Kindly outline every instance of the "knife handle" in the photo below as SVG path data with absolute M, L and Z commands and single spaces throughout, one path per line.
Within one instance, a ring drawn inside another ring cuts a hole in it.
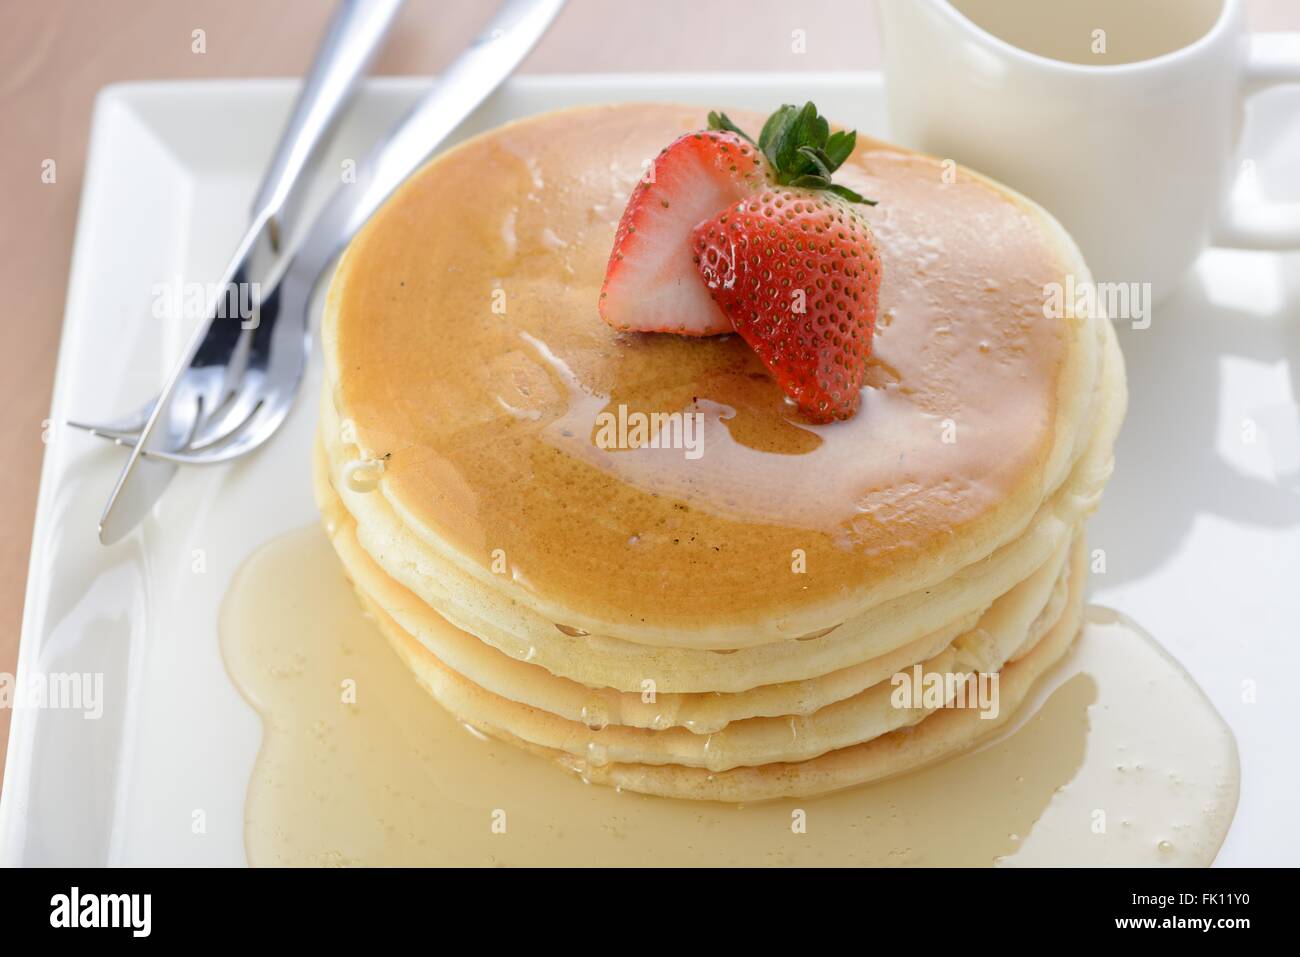
M 350 100 L 359 77 L 365 73 L 388 32 L 403 0 L 341 0 L 304 82 L 252 205 L 253 222 L 265 217 L 271 227 L 270 233 L 276 253 L 281 252 L 294 216 L 305 192 L 303 173 L 328 140 Z

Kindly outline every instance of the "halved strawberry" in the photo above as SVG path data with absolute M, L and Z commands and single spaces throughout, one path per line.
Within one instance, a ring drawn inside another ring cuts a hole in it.
M 704 336 L 733 332 L 731 324 L 710 300 L 696 273 L 691 247 L 691 231 L 698 223 L 766 185 L 767 163 L 760 151 L 733 132 L 717 129 L 684 134 L 662 151 L 633 191 L 617 230 L 599 301 L 600 316 L 612 327 L 622 330 Z
M 857 409 L 876 317 L 881 270 L 870 229 L 853 208 L 852 201 L 823 188 L 776 187 L 737 202 L 693 230 L 693 250 L 699 275 L 734 327 L 774 375 L 779 385 L 809 419 L 819 422 L 848 418 Z

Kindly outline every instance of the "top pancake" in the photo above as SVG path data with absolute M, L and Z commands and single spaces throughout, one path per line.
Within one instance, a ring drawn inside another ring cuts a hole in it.
M 1090 278 L 1072 243 L 1055 222 L 1030 202 L 985 179 L 865 138 L 836 178 L 880 202 L 868 211 L 883 267 L 879 318 L 862 409 L 847 423 L 805 424 L 739 336 L 700 339 L 614 332 L 597 317 L 597 299 L 617 219 L 645 161 L 682 132 L 704 126 L 704 110 L 667 105 L 621 105 L 548 113 L 479 136 L 436 158 L 397 192 L 354 241 L 336 271 L 322 331 L 334 404 L 361 454 L 385 462 L 377 490 L 430 550 L 569 628 L 650 644 L 725 647 L 728 634 L 779 640 L 943 580 L 1018 533 L 1082 450 L 1096 396 L 1098 337 L 1085 320 L 1043 318 L 1044 284 Z M 697 411 L 704 414 L 702 456 L 689 460 L 680 448 L 601 449 L 596 442 L 597 415 L 622 407 L 635 413 Z M 742 126 L 757 130 L 762 118 L 732 113 Z

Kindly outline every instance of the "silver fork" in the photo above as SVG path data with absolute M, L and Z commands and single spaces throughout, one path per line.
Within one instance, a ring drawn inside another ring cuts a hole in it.
M 456 59 L 433 87 L 359 166 L 355 182 L 338 187 L 293 253 L 277 261 L 263 287 L 269 291 L 259 304 L 256 328 L 241 331 L 226 372 L 235 371 L 240 386 L 222 401 L 221 415 L 216 418 L 224 428 L 168 428 L 168 439 L 185 432 L 188 445 L 178 452 L 155 437 L 179 377 L 169 383 L 139 434 L 114 437 L 132 450 L 100 520 L 100 539 L 107 545 L 123 537 L 147 512 L 178 465 L 225 462 L 251 452 L 270 438 L 287 416 L 310 352 L 309 306 L 316 282 L 336 255 L 385 200 L 516 68 L 561 11 L 565 0 L 504 0 L 491 20 L 467 50 Z M 155 473 L 131 488 L 131 474 L 142 469 Z
M 255 281 L 270 276 L 300 208 L 308 172 L 342 116 L 360 75 L 365 71 L 386 35 L 403 0 L 342 0 L 331 22 L 253 202 L 250 228 L 234 259 L 213 313 L 192 341 L 190 358 L 174 384 L 160 438 L 143 452 L 149 457 L 184 464 L 201 464 L 226 460 L 223 449 L 262 407 L 268 360 L 266 351 L 273 329 L 261 330 L 261 313 L 246 316 L 226 308 L 241 290 L 257 288 Z M 70 419 L 69 425 L 132 447 L 148 424 L 159 401 L 156 397 L 122 418 L 102 424 Z

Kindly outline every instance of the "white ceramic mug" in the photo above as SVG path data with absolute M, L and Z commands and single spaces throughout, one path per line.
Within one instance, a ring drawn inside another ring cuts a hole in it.
M 893 138 L 904 145 L 972 167 L 1012 186 L 1052 211 L 1077 239 L 1097 281 L 1150 283 L 1156 299 L 1171 291 L 1207 244 L 1264 249 L 1300 249 L 1300 204 L 1245 204 L 1231 199 L 1246 96 L 1271 85 L 1300 82 L 1300 33 L 1244 34 L 1241 0 L 878 0 L 884 29 L 886 90 Z

